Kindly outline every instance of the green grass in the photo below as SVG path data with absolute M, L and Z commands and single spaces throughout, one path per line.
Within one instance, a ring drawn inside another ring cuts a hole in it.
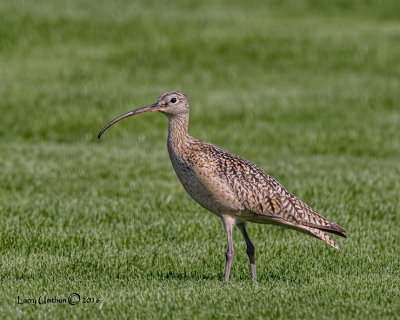
M 396 1 L 228 1 L 112 1 L 10 1 L 0 1 L 0 318 L 139 319 L 267 319 L 399 319 L 400 312 L 400 21 L 400 4 Z M 217 144 L 256 163 L 311 206 L 349 231 L 347 240 L 335 238 L 342 250 L 336 251 L 320 241 L 296 232 L 269 226 L 249 225 L 249 233 L 255 245 L 259 282 L 251 282 L 244 242 L 237 230 L 234 235 L 236 252 L 230 283 L 222 282 L 226 241 L 221 222 L 192 201 L 180 185 L 169 162 L 166 147 L 167 118 L 157 113 L 130 118 L 111 128 L 99 142 L 95 136 L 107 122 L 123 112 L 153 103 L 161 92 L 178 89 L 187 92 L 191 102 L 191 135 Z M 99 303 L 71 306 L 67 304 L 17 305 L 17 298 L 66 297 L 73 292 L 100 299 Z

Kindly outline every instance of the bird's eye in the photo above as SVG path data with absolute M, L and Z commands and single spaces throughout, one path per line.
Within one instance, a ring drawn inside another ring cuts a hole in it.
M 177 101 L 177 99 L 175 97 L 170 100 L 171 103 L 176 103 Z

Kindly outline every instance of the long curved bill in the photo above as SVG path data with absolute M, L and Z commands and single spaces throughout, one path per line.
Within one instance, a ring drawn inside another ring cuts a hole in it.
M 125 118 L 138 114 L 151 111 L 158 111 L 161 107 L 156 103 L 151 105 L 138 109 L 128 112 L 118 117 L 110 122 L 100 131 L 98 135 L 98 139 L 100 139 L 100 138 L 105 131 L 111 126 L 117 122 Z

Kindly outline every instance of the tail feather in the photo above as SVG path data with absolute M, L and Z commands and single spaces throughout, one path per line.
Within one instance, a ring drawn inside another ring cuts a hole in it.
M 336 249 L 339 249 L 338 245 L 329 237 L 326 233 L 319 229 L 306 226 L 303 226 L 304 229 L 308 231 L 311 235 L 319 239 L 324 241 L 331 246 Z
M 318 225 L 310 222 L 304 221 L 303 222 L 302 220 L 301 225 L 309 227 L 314 228 L 328 232 L 338 235 L 342 237 L 346 238 L 348 237 L 344 234 L 348 231 L 347 230 L 340 226 L 334 223 L 329 223 L 331 224 L 327 226 L 323 225 Z
M 296 230 L 312 236 L 318 239 L 322 240 L 331 246 L 336 249 L 339 249 L 338 245 L 324 232 L 316 227 L 312 227 L 301 224 L 294 223 L 283 219 L 275 218 L 271 220 L 283 227 L 294 229 Z

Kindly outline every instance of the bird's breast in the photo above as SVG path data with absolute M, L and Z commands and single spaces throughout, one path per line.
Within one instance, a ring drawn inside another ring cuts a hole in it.
M 192 154 L 186 152 L 185 155 L 180 154 L 171 148 L 168 148 L 171 162 L 179 180 L 188 194 L 203 207 L 212 212 L 218 215 L 231 213 L 241 211 L 243 207 L 240 202 L 227 184 L 222 181 L 220 177 L 214 173 L 213 164 L 200 155 Z

